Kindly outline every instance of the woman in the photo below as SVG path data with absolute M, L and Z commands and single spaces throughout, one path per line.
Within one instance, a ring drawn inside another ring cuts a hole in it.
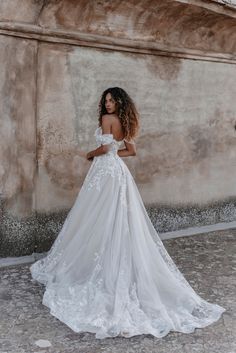
M 50 313 L 66 324 L 76 332 L 86 331 L 96 333 L 96 338 L 121 336 L 128 337 L 141 334 L 151 334 L 156 337 L 164 337 L 170 330 L 188 333 L 217 321 L 225 309 L 216 304 L 212 304 L 199 297 L 177 268 L 165 249 L 147 213 L 132 175 L 121 157 L 136 155 L 135 139 L 139 129 L 139 117 L 133 101 L 125 91 L 117 86 L 103 92 L 99 105 L 99 126 L 94 133 L 98 147 L 88 153 L 87 157 L 92 163 L 75 202 L 68 215 L 60 232 L 46 257 L 35 262 L 30 268 L 33 278 L 46 286 L 43 298 L 43 304 L 50 308 Z M 123 141 L 126 148 L 118 149 Z

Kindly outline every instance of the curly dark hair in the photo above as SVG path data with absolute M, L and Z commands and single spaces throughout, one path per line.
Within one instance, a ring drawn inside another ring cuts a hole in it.
M 140 126 L 139 119 L 139 113 L 138 113 L 134 103 L 130 96 L 129 96 L 125 90 L 119 87 L 110 87 L 103 92 L 100 99 L 98 111 L 99 115 L 99 126 L 103 125 L 102 124 L 102 116 L 108 113 L 105 106 L 105 99 L 107 94 L 110 93 L 115 102 L 116 102 L 118 117 L 121 123 L 123 132 L 124 133 L 124 137 L 128 142 L 138 135 L 139 130 Z

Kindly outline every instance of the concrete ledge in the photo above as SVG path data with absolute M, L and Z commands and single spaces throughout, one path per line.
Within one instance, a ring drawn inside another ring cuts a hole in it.
M 103 35 L 58 29 L 48 29 L 35 25 L 0 21 L 0 34 L 52 43 L 65 44 L 117 51 L 131 52 L 141 54 L 146 54 L 181 58 L 193 60 L 198 60 L 216 62 L 232 64 L 236 64 L 235 54 L 218 52 L 213 51 L 179 47 L 172 44 L 165 45 L 157 42 L 123 38 L 116 38 Z
M 43 257 L 48 253 L 46 252 L 42 253 L 34 253 L 30 255 L 23 256 L 17 257 L 12 257 L 0 258 L 0 268 L 2 267 L 6 267 L 14 265 L 19 265 L 23 264 L 32 263 Z
M 213 232 L 221 230 L 234 229 L 236 229 L 236 221 L 232 221 L 234 222 L 224 223 L 220 223 L 206 226 L 198 227 L 190 227 L 188 228 L 170 232 L 162 233 L 159 234 L 162 240 L 164 240 L 181 237 L 196 235 L 206 233 Z

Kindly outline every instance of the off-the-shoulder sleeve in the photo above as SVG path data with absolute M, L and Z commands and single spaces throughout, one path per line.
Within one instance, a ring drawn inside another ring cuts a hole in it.
M 102 134 L 97 136 L 98 140 L 102 145 L 109 144 L 113 141 L 113 134 Z

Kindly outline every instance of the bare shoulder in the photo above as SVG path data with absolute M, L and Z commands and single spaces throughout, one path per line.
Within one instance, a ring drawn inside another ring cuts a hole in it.
M 108 134 L 112 133 L 111 132 L 112 127 L 112 123 L 110 119 L 108 114 L 104 114 L 102 117 L 102 123 L 101 125 L 103 134 L 107 133 Z
M 114 124 L 115 122 L 115 115 L 109 114 L 105 114 L 103 115 L 102 116 L 102 125 L 105 125 L 110 126 Z
M 106 114 L 102 115 L 102 121 L 104 119 L 105 120 L 109 118 L 111 116 L 109 114 Z
M 105 114 L 103 115 L 102 116 L 102 125 L 106 124 L 104 125 L 110 125 L 111 123 L 111 119 L 109 115 L 110 114 Z
M 109 120 L 110 121 L 114 121 L 117 116 L 113 114 L 106 114 L 102 115 L 102 121 L 105 120 L 103 121 Z

